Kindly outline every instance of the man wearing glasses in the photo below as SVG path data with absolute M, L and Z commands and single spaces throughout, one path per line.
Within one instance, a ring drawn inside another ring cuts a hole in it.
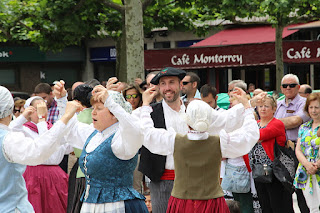
M 277 103 L 277 109 L 275 113 L 274 117 L 280 120 L 284 123 L 286 130 L 287 140 L 292 140 L 295 144 L 298 137 L 298 131 L 300 124 L 304 123 L 310 119 L 304 112 L 304 108 L 306 100 L 306 98 L 302 97 L 298 94 L 300 86 L 298 77 L 293 74 L 287 74 L 282 78 L 281 85 L 281 92 L 285 95 L 285 99 L 279 100 Z M 306 204 L 305 199 L 302 193 L 301 189 L 297 189 L 296 191 L 298 203 L 301 213 L 305 213 L 310 212 Z
M 196 73 L 192 72 L 187 72 L 186 76 L 182 79 L 182 87 L 181 92 L 186 95 L 183 97 L 182 98 L 185 104 L 187 102 L 194 98 L 201 99 L 201 96 L 199 90 L 197 89 L 200 84 L 200 79 L 198 75 Z

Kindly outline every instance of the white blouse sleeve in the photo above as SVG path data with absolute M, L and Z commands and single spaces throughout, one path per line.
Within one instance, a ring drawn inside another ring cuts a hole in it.
M 64 141 L 78 149 L 83 149 L 83 147 L 88 137 L 92 134 L 95 129 L 91 123 L 90 125 L 85 123 L 79 122 L 76 115 L 74 115 L 70 120 L 66 126 L 66 133 L 64 136 Z
M 104 106 L 108 108 L 111 113 L 116 117 L 119 122 L 119 129 L 116 133 L 112 141 L 111 147 L 113 152 L 119 159 L 124 160 L 128 160 L 134 157 L 138 152 L 142 145 L 143 141 L 143 137 L 141 124 L 138 118 L 126 112 L 123 108 L 113 101 L 113 99 L 109 96 L 105 102 Z
M 66 96 L 62 97 L 63 98 L 57 99 L 56 97 L 54 98 L 57 103 L 57 109 L 59 112 L 58 119 L 60 119 L 65 112 L 67 101 L 68 103 L 67 95 L 66 93 Z
M 219 133 L 222 129 L 226 131 L 227 132 L 231 132 L 235 130 L 240 127 L 243 123 L 244 116 L 244 112 L 245 110 L 243 105 L 242 104 L 238 104 L 233 107 L 227 110 L 221 111 L 217 111 L 213 109 L 213 122 L 210 124 L 208 132 L 212 135 L 218 135 Z
M 22 115 L 21 115 L 19 116 L 15 119 L 11 121 L 9 125 L 9 129 L 16 132 L 23 132 L 23 124 L 29 121 Z
M 152 112 L 152 108 L 148 106 L 143 106 L 141 109 L 141 114 L 140 116 L 142 125 L 144 128 L 144 141 L 143 145 L 151 152 L 155 154 L 164 155 L 168 155 L 173 154 L 175 141 L 176 133 L 173 128 L 169 128 L 168 130 L 161 128 L 155 128 L 154 125 L 153 121 L 150 114 Z
M 10 131 L 5 137 L 3 141 L 2 151 L 9 162 L 22 164 L 27 165 L 35 165 L 42 164 L 46 160 L 59 148 L 61 139 L 65 132 L 65 124 L 59 120 L 51 129 L 38 137 L 38 138 L 34 139 L 27 137 L 21 132 L 14 132 Z
M 259 139 L 260 134 L 258 126 L 253 114 L 253 108 L 248 108 L 250 109 L 246 109 L 243 115 L 244 119 L 243 125 L 238 129 L 232 132 L 228 133 L 224 130 L 221 130 L 219 134 L 220 138 L 220 145 L 223 158 L 233 158 L 242 156 L 249 153 L 250 151 Z

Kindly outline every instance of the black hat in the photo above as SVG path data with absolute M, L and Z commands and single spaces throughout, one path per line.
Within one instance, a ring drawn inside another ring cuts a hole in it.
M 180 81 L 181 80 L 186 76 L 186 72 L 183 70 L 171 67 L 167 67 L 162 70 L 156 75 L 155 74 L 154 78 L 149 82 L 155 85 L 159 84 L 159 81 L 161 77 L 168 76 L 175 76 L 179 77 Z
M 81 84 L 74 89 L 73 94 L 73 99 L 76 100 L 80 101 L 82 105 L 86 106 L 87 107 L 91 107 L 90 101 L 91 95 L 92 97 L 92 92 L 93 88 L 88 85 L 84 84 Z

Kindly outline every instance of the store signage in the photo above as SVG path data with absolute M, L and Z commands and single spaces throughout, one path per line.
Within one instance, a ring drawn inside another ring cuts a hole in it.
M 213 55 L 197 54 L 193 55 L 193 61 L 190 60 L 190 56 L 187 54 L 183 54 L 180 58 L 176 55 L 174 55 L 171 59 L 172 66 L 173 65 L 189 65 L 190 63 L 197 64 L 220 63 L 236 62 L 237 63 L 242 64 L 242 55 L 217 55 L 219 54 Z
M 117 52 L 116 53 L 116 49 L 113 45 L 113 47 L 103 47 L 91 48 L 90 51 L 90 61 L 114 61 L 116 60 L 116 56 Z
M 275 43 L 271 42 L 266 43 L 235 45 L 224 46 L 204 47 L 176 48 L 177 49 L 154 50 L 145 50 L 145 70 L 159 70 L 165 67 L 171 66 L 183 69 L 197 69 L 201 68 L 224 67 L 246 66 L 269 65 L 276 63 L 275 50 Z M 320 41 L 283 41 L 283 57 L 284 63 L 307 63 L 320 62 Z
M 8 57 L 12 55 L 12 51 L 0 51 L 0 58 L 10 58 Z

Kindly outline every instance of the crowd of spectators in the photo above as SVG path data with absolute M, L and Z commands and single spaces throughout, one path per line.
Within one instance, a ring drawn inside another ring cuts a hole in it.
M 20 211 L 33 208 L 36 213 L 65 212 L 151 212 L 157 213 L 170 212 L 208 212 L 214 209 L 218 212 L 294 212 L 293 207 L 292 194 L 272 172 L 275 144 L 295 150 L 296 173 L 293 184 L 298 200 L 298 206 L 302 213 L 319 212 L 320 198 L 320 140 L 318 136 L 320 121 L 320 95 L 312 92 L 310 85 L 300 85 L 298 77 L 292 74 L 285 75 L 281 82 L 281 88 L 284 98 L 277 100 L 277 95 L 267 95 L 263 90 L 241 80 L 234 80 L 228 83 L 228 92 L 230 104 L 228 109 L 219 108 L 217 91 L 215 87 L 209 84 L 200 85 L 200 79 L 196 73 L 172 68 L 166 68 L 160 72 L 152 72 L 147 75 L 145 81 L 138 79 L 131 83 L 118 82 L 116 78 L 110 78 L 103 86 L 95 78 L 85 82 L 76 82 L 68 89 L 63 81 L 55 81 L 52 85 L 45 83 L 38 84 L 29 99 L 15 98 L 12 107 L 13 116 L 8 125 L 11 131 L 19 132 L 40 144 L 47 137 L 46 148 L 39 149 L 39 153 L 49 150 L 50 155 L 40 155 L 22 164 L 28 165 L 26 171 L 21 173 L 26 183 L 20 182 L 27 190 L 27 198 L 32 207 L 26 203 L 11 206 L 16 210 Z M 14 153 L 7 152 L 1 155 L 10 163 L 22 163 L 19 159 L 15 160 Z M 266 182 L 254 174 L 261 169 L 272 178 Z M 234 170 L 242 171 L 238 180 L 229 177 Z M 217 142 L 210 136 L 219 136 L 219 146 L 209 145 Z M 195 141 L 206 141 L 205 145 L 191 144 Z M 209 178 L 211 181 L 201 183 L 201 178 Z M 185 118 L 180 114 L 186 114 L 190 118 Z M 180 141 L 187 144 L 188 146 L 181 145 Z M 76 114 L 75 119 L 70 115 Z

